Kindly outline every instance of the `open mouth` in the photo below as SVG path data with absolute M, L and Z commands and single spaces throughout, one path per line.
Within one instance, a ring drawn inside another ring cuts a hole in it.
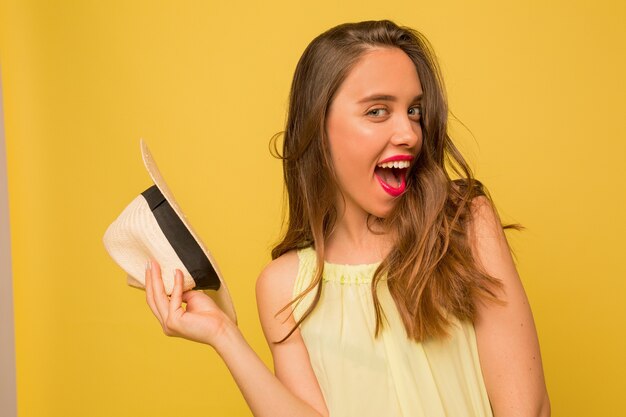
M 411 161 L 405 160 L 398 160 L 396 161 L 391 161 L 378 164 L 375 169 L 375 175 L 385 192 L 394 197 L 400 196 L 406 189 L 406 175 Z

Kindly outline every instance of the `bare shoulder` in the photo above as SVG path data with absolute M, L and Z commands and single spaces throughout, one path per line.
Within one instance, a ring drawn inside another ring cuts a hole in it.
M 493 238 L 503 237 L 504 235 L 501 222 L 493 203 L 485 196 L 478 196 L 471 200 L 471 212 L 470 235 L 473 239 L 486 237 Z
M 507 241 L 500 218 L 491 200 L 484 196 L 480 196 L 473 199 L 470 206 L 471 214 L 468 230 L 468 240 L 476 262 L 481 267 L 489 274 L 498 278 L 503 281 L 519 279 L 514 269 L 514 264 L 510 248 Z
M 293 250 L 282 255 L 268 264 L 261 272 L 257 280 L 256 287 L 257 300 L 259 303 L 275 305 L 276 303 L 284 305 L 292 300 L 292 293 L 295 280 L 298 271 L 299 261 L 297 251 Z
M 293 250 L 282 255 L 278 258 L 270 262 L 262 271 L 257 279 L 256 288 L 256 294 L 259 317 L 265 334 L 268 341 L 282 339 L 295 324 L 289 307 L 281 312 L 292 300 L 294 283 L 298 272 L 299 262 L 297 251 Z

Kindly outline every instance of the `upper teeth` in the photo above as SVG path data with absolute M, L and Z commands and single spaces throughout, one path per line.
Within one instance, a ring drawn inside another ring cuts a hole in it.
M 385 168 L 398 168 L 402 169 L 407 168 L 409 167 L 410 163 L 409 161 L 395 161 L 391 162 L 388 162 L 380 164 L 378 164 L 378 167 Z

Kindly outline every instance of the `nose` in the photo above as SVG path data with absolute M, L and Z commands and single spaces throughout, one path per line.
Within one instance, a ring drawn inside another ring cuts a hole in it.
M 422 134 L 421 125 L 420 123 L 410 119 L 407 115 L 398 115 L 393 125 L 393 131 L 391 139 L 391 143 L 398 146 L 414 148 L 421 139 Z

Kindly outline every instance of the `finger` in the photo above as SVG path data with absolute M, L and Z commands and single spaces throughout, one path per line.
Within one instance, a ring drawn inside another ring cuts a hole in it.
M 153 262 L 150 258 L 146 263 L 145 280 L 146 300 L 151 310 L 157 319 L 161 320 L 161 318 L 155 303 L 154 298 L 153 291 L 152 276 L 151 271 Z
M 191 291 L 187 291 L 182 294 L 182 301 L 186 303 L 188 303 L 194 299 L 195 298 L 199 297 L 203 297 L 204 294 L 201 293 L 201 291 L 195 290 L 189 290 Z
M 166 322 L 168 314 L 168 310 L 169 300 L 165 291 L 164 286 L 162 279 L 160 265 L 156 262 L 152 262 L 151 274 L 152 290 L 155 304 L 159 314 L 162 325 Z
M 187 312 L 200 311 L 213 311 L 219 308 L 211 297 L 205 293 L 201 291 L 197 290 L 187 291 L 188 292 L 183 293 L 182 300 L 187 303 L 186 310 Z
M 175 274 L 174 283 L 174 287 L 170 298 L 169 309 L 169 315 L 171 316 L 180 308 L 182 304 L 183 284 L 183 276 L 182 272 L 178 269 L 176 269 Z
M 214 301 L 208 294 L 203 291 L 199 290 L 191 290 L 183 293 L 182 296 L 182 301 L 186 303 L 193 302 L 197 302 L 201 300 L 204 302 L 216 305 Z

